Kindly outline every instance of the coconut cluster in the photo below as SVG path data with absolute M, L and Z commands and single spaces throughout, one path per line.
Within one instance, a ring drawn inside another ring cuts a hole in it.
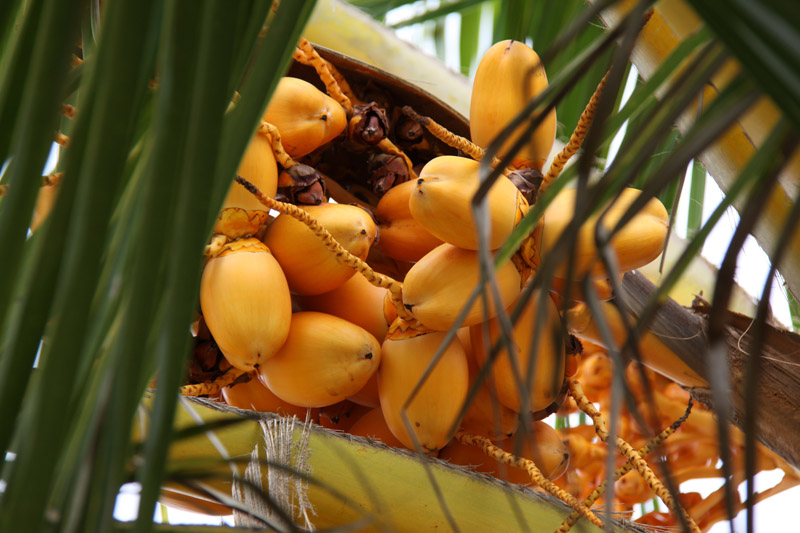
M 237 172 L 240 182 L 232 185 L 219 216 L 202 279 L 197 355 L 193 363 L 202 379 L 234 369 L 242 376 L 222 390 L 222 399 L 235 406 L 310 418 L 324 425 L 460 462 L 473 460 L 452 439 L 457 430 L 483 436 L 533 457 L 544 475 L 554 479 L 566 471 L 568 452 L 554 428 L 536 421 L 556 411 L 565 398 L 565 381 L 578 367 L 551 290 L 526 291 L 530 272 L 560 237 L 574 197 L 567 189 L 557 197 L 536 228 L 534 253 L 497 266 L 491 284 L 482 278 L 480 249 L 496 253 L 528 211 L 534 196 L 511 172 L 540 171 L 555 136 L 555 114 L 551 112 L 523 153 L 487 190 L 481 209 L 484 220 L 476 221 L 473 200 L 484 179 L 480 163 L 448 147 L 378 94 L 375 103 L 360 100 L 375 95 L 375 86 L 328 87 L 328 94 L 301 79 L 286 77 L 280 82 Z M 499 43 L 489 51 L 479 67 L 473 98 L 472 139 L 484 147 L 529 100 L 547 86 L 537 55 L 522 43 Z M 627 270 L 649 261 L 661 252 L 657 235 L 634 251 L 627 251 L 636 231 L 621 233 L 613 244 Z M 578 259 L 578 275 L 591 271 L 600 283 L 605 275 L 590 241 L 596 221 L 581 230 L 586 247 Z M 497 103 L 486 79 L 519 79 L 518 69 L 536 72 L 536 83 L 502 89 L 509 94 Z M 649 204 L 642 215 L 666 222 L 666 213 Z M 523 306 L 515 325 L 507 324 L 508 313 L 518 305 Z M 637 194 L 625 192 L 618 208 L 621 214 Z M 312 64 L 334 68 L 320 59 L 306 58 Z

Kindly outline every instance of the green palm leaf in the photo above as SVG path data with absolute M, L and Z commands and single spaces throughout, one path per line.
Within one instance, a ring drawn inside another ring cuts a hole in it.
M 142 484 L 142 511 L 137 530 L 151 528 L 150 512 L 160 491 L 178 384 L 183 380 L 185 358 L 191 340 L 186 329 L 196 305 L 203 248 L 231 178 L 314 3 L 292 2 L 272 14 L 265 3 L 175 2 L 167 6 L 154 2 L 112 2 L 102 10 L 102 35 L 94 41 L 96 13 L 90 12 L 88 2 L 32 2 L 20 15 L 15 47 L 4 48 L 2 65 L 7 69 L 0 104 L 4 117 L 21 125 L 3 135 L 2 160 L 11 162 L 4 177 L 10 193 L 0 208 L 0 237 L 12 260 L 3 261 L 2 305 L 4 322 L 0 366 L 6 371 L 0 384 L 2 448 L 14 451 L 14 460 L 5 463 L 0 527 L 34 531 L 45 525 L 45 507 L 58 515 L 59 530 L 109 530 L 117 491 L 130 476 L 131 424 L 143 390 L 157 368 L 160 379 L 153 425 L 135 476 Z M 59 116 L 60 101 L 76 89 L 78 114 L 70 145 L 59 164 L 65 175 L 50 221 L 31 238 L 25 238 L 39 179 Z M 83 63 L 78 84 L 68 84 L 71 47 L 83 27 Z M 227 112 L 235 88 L 241 96 L 237 107 Z M 31 373 L 40 340 L 44 339 L 35 372 Z M 34 35 L 52 36 L 29 46 Z M 147 83 L 155 77 L 158 88 L 150 91 Z M 21 93 L 28 103 L 14 104 Z M 259 35 L 265 22 L 272 25 Z

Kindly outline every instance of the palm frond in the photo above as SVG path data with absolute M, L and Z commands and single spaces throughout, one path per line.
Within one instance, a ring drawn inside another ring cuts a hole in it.
M 228 5 L 224 2 L 159 4 L 115 2 L 103 7 L 101 23 L 95 3 L 77 2 L 31 2 L 19 15 L 19 31 L 3 36 L 15 45 L 3 49 L 4 86 L 0 91 L 0 113 L 14 125 L 1 140 L 0 159 L 10 163 L 3 179 L 10 193 L 0 206 L 0 238 L 13 259 L 3 262 L 4 280 L 0 289 L 4 324 L 0 365 L 6 372 L 0 384 L 2 447 L 16 454 L 3 470 L 2 525 L 34 531 L 43 525 L 46 506 L 65 530 L 105 530 L 111 527 L 116 491 L 129 474 L 131 422 L 143 391 L 155 370 L 160 371 L 155 417 L 136 472 L 143 488 L 138 531 L 151 528 L 151 510 L 160 491 L 178 386 L 182 380 L 190 336 L 186 327 L 195 312 L 203 247 L 231 178 L 276 83 L 287 67 L 290 53 L 314 2 L 293 2 L 270 14 L 267 3 Z M 25 238 L 41 171 L 60 118 L 61 101 L 72 97 L 79 112 L 58 166 L 64 174 L 55 207 L 46 225 L 29 238 Z M 80 54 L 80 70 L 70 72 L 72 50 Z M 237 106 L 227 111 L 236 88 L 241 96 Z M 5 17 L 19 5 L 13 3 L 2 9 Z M 71 48 L 81 34 L 82 48 Z M 48 38 L 33 45 L 33 35 Z M 22 95 L 23 106 L 13 103 Z

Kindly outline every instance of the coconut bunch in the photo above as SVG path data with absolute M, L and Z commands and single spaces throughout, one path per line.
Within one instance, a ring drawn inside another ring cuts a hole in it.
M 396 313 L 385 288 L 376 285 L 377 273 L 365 262 L 377 238 L 377 227 L 367 202 L 337 203 L 332 197 L 338 193 L 348 200 L 356 196 L 312 166 L 329 167 L 336 157 L 340 167 L 347 167 L 355 155 L 361 158 L 361 182 L 371 181 L 363 174 L 375 171 L 376 152 L 368 147 L 377 144 L 380 152 L 396 150 L 401 161 L 412 161 L 387 136 L 386 112 L 375 104 L 355 104 L 362 101 L 338 74 L 341 84 L 328 95 L 307 81 L 289 77 L 281 80 L 237 171 L 237 178 L 248 187 L 233 182 L 218 217 L 201 283 L 201 317 L 191 372 L 193 392 L 212 392 L 223 384 L 222 397 L 232 405 L 299 415 L 312 408 L 312 419 L 342 430 L 346 420 L 355 421 L 352 406 L 379 407 L 377 373 L 382 357 L 381 344 Z M 398 144 L 425 137 L 394 123 Z M 307 49 L 302 62 L 327 70 L 335 68 Z M 370 281 L 353 266 L 361 263 L 372 275 Z M 327 184 L 335 184 L 332 196 L 327 196 Z M 392 185 L 384 175 L 379 187 Z M 422 152 L 414 147 L 411 153 L 416 160 Z M 383 264 L 391 270 L 392 259 L 384 259 Z M 269 214 L 272 205 L 282 214 Z M 332 81 L 320 74 L 319 83 Z M 276 199 L 293 200 L 294 206 Z M 400 173 L 406 180 L 410 168 Z
M 636 417 L 624 402 L 616 418 L 618 436 L 636 448 L 644 447 L 653 434 L 670 425 L 684 415 L 690 402 L 689 392 L 667 376 L 631 361 L 624 369 L 625 382 L 636 407 Z M 691 411 L 675 432 L 661 443 L 660 453 L 676 486 L 695 479 L 725 478 L 721 465 L 723 450 L 718 433 L 718 423 L 711 411 L 701 404 L 693 404 Z M 567 473 L 556 481 L 562 488 L 580 499 L 585 499 L 606 480 L 608 446 L 599 439 L 592 423 L 569 424 L 578 408 L 570 398 L 558 412 L 564 425 L 558 431 L 571 457 Z M 607 417 L 611 412 L 611 380 L 614 365 L 605 347 L 583 340 L 583 353 L 575 376 L 580 382 L 586 395 Z M 724 486 L 704 497 L 696 492 L 681 487 L 678 496 L 680 503 L 702 531 L 706 531 L 718 522 L 727 519 Z M 657 495 L 637 471 L 633 469 L 615 480 L 613 509 L 631 517 L 636 506 L 656 500 Z M 780 492 L 800 483 L 796 470 L 762 444 L 757 445 L 756 471 L 783 470 L 783 479 L 773 487 L 756 494 L 757 501 Z M 735 486 L 744 481 L 744 434 L 729 423 L 730 438 L 726 447 Z M 660 511 L 658 504 L 654 510 L 641 514 L 635 521 L 644 525 L 680 527 L 680 522 L 672 513 Z M 617 469 L 625 463 L 625 458 L 617 454 L 612 463 Z M 735 514 L 747 505 L 736 494 Z M 651 346 L 643 343 L 641 351 L 644 360 Z M 597 502 L 608 502 L 605 497 Z
M 334 404 L 359 391 L 375 372 L 380 361 L 380 344 L 373 334 L 358 325 L 329 313 L 313 312 L 293 313 L 292 295 L 318 295 L 337 289 L 357 273 L 341 262 L 304 223 L 286 214 L 271 218 L 269 208 L 243 186 L 233 182 L 220 213 L 201 282 L 200 301 L 203 321 L 224 358 L 240 373 L 253 372 L 284 401 L 303 407 L 322 407 Z M 271 127 L 257 131 L 236 173 L 265 197 L 274 198 L 291 169 L 302 164 L 295 161 L 332 141 L 347 128 L 347 116 L 338 102 L 304 80 L 283 77 L 264 115 L 264 123 Z M 376 236 L 376 227 L 369 212 L 357 206 L 333 203 L 323 202 L 297 209 L 324 228 L 329 237 L 349 254 L 364 260 Z M 323 185 L 316 181 L 305 185 L 305 197 L 319 194 Z M 283 160 L 280 169 L 276 159 Z
M 446 155 L 432 159 L 419 171 L 418 179 L 394 187 L 381 199 L 376 210 L 381 235 L 379 246 L 386 255 L 401 260 L 415 261 L 403 279 L 402 302 L 416 328 L 404 317 L 397 319 L 406 326 L 394 326 L 387 342 L 391 346 L 408 343 L 409 330 L 418 338 L 457 327 L 470 327 L 471 347 L 478 367 L 489 369 L 483 377 L 501 409 L 509 409 L 521 417 L 541 418 L 556 408 L 562 398 L 566 367 L 566 344 L 558 311 L 547 291 L 535 291 L 525 303 L 518 301 L 531 271 L 562 236 L 574 210 L 575 190 L 565 189 L 551 203 L 530 238 L 532 253 L 499 266 L 494 272 L 495 291 L 487 288 L 467 307 L 474 288 L 482 283 L 477 224 L 472 209 L 472 200 L 481 185 L 480 162 L 474 159 L 532 99 L 536 98 L 548 85 L 537 53 L 521 43 L 508 41 L 494 45 L 481 60 L 473 89 L 470 128 L 473 146 L 453 142 L 474 158 Z M 484 198 L 488 216 L 486 244 L 492 254 L 504 244 L 527 212 L 537 193 L 529 187 L 535 182 L 552 147 L 555 134 L 555 112 L 549 112 L 507 170 L 490 187 Z M 623 272 L 650 262 L 660 254 L 666 234 L 667 212 L 657 200 L 653 200 L 612 238 L 612 250 Z M 588 275 L 600 284 L 608 277 L 593 240 L 599 213 L 582 225 L 571 257 L 575 279 Z M 640 194 L 628 188 L 607 205 L 603 223 L 610 231 Z M 518 305 L 523 308 L 510 340 L 500 349 L 501 323 L 508 311 Z M 458 342 L 456 337 L 446 349 L 430 354 L 429 365 L 439 355 L 443 365 Z M 566 286 L 566 262 L 557 269 L 557 281 Z M 507 141 L 497 155 L 504 156 L 511 146 Z M 502 416 L 491 423 L 503 428 Z M 463 370 L 451 370 L 452 375 L 463 376 Z M 442 425 L 440 443 L 446 436 Z M 488 437 L 498 432 L 483 431 Z M 415 392 L 423 394 L 425 384 Z
M 481 246 L 493 255 L 516 229 L 537 197 L 536 184 L 555 137 L 555 114 L 551 111 L 523 151 L 489 188 L 485 201 L 488 213 L 487 235 L 480 243 L 471 203 L 482 182 L 479 144 L 485 146 L 548 84 L 537 55 L 522 43 L 506 42 L 493 46 L 481 62 L 474 89 L 470 140 L 448 141 L 402 111 L 373 84 L 350 83 L 335 67 L 302 41 L 294 58 L 310 72 L 313 83 L 290 77 L 282 79 L 245 154 L 219 216 L 201 283 L 198 341 L 193 364 L 192 394 L 215 395 L 237 407 L 309 419 L 326 426 L 446 459 L 515 482 L 542 485 L 566 473 L 570 451 L 556 431 L 541 420 L 559 409 L 567 394 L 567 379 L 577 372 L 577 343 L 565 333 L 555 296 L 569 283 L 564 269 L 554 286 L 532 290 L 529 276 L 562 235 L 575 204 L 574 192 L 567 188 L 555 197 L 516 258 L 495 268 L 491 285 L 482 277 Z M 667 219 L 663 206 L 653 200 L 610 241 L 622 270 L 637 268 L 661 252 Z M 577 247 L 572 256 L 574 276 L 590 276 L 602 284 L 607 275 L 593 245 L 597 216 L 580 227 Z M 639 193 L 626 189 L 608 208 L 602 223 L 612 228 Z M 519 316 L 513 325 L 507 319 L 517 306 Z M 484 285 L 478 297 L 470 301 L 473 290 Z

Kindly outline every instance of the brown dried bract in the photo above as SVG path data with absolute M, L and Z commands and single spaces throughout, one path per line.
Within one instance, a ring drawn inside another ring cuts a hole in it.
M 404 160 L 399 156 L 391 154 L 379 153 L 371 156 L 368 161 L 369 179 L 373 190 L 377 195 L 381 196 L 394 186 L 409 180 L 409 173 L 408 168 Z
M 389 122 L 385 111 L 374 102 L 370 102 L 372 103 L 356 105 L 349 125 L 351 140 L 369 145 L 375 145 L 385 138 L 389 130 Z
M 279 192 L 293 203 L 304 205 L 318 205 L 326 200 L 326 188 L 324 184 L 324 175 L 315 168 L 305 164 L 299 163 L 284 170 L 279 177 Z
M 523 195 L 530 205 L 533 205 L 537 200 L 539 188 L 542 182 L 543 177 L 541 172 L 534 168 L 526 168 L 513 171 L 508 174 L 508 178 L 517 188 Z

